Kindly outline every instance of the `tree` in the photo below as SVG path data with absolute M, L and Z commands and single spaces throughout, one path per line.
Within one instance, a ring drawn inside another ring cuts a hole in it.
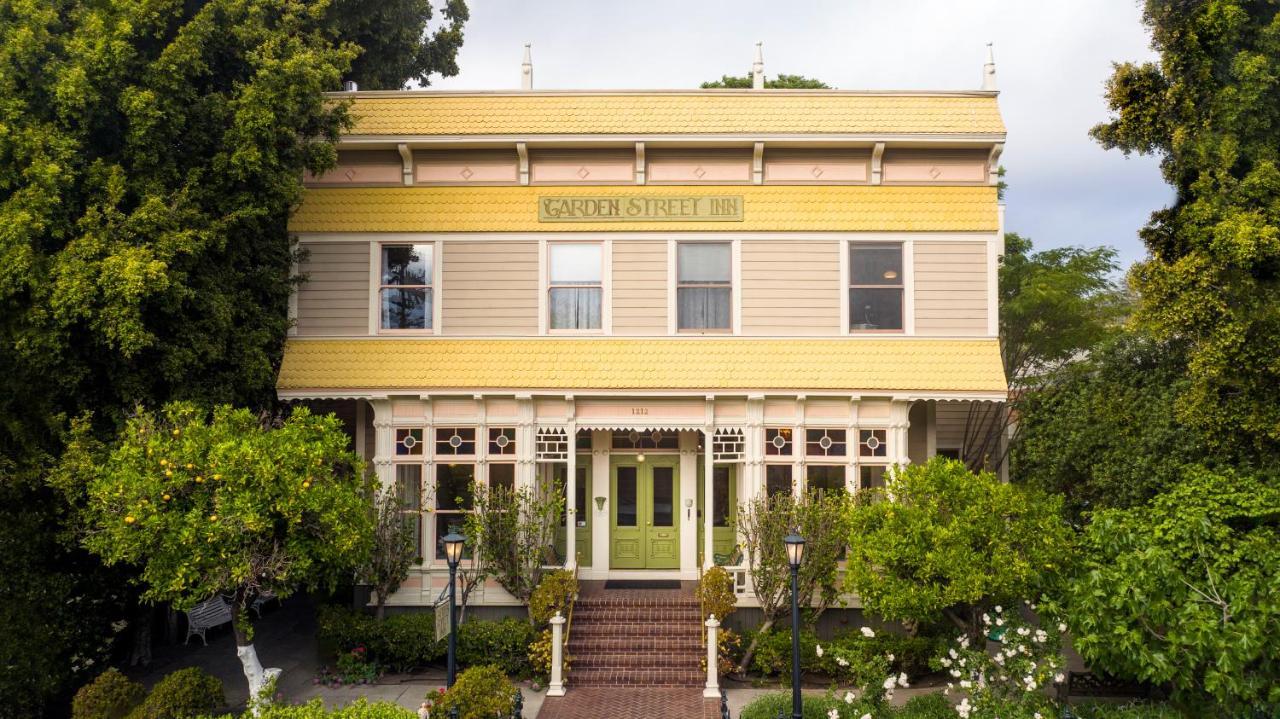
M 398 485 L 394 484 L 379 492 L 374 506 L 372 551 L 361 573 L 363 581 L 372 586 L 376 599 L 376 619 L 384 619 L 386 599 L 409 577 L 409 570 L 417 554 L 414 518 L 406 516 L 403 498 Z
M 1020 442 L 1013 446 L 1011 465 L 1015 481 L 1064 497 L 1067 510 L 1077 521 L 1093 509 L 1141 506 L 1178 481 L 1186 466 L 1198 462 L 1231 463 L 1230 457 L 1209 455 L 1207 442 L 1195 431 L 1179 423 L 1174 410 L 1176 399 L 1187 388 L 1185 349 L 1177 342 L 1159 342 L 1136 331 L 1122 333 L 1091 351 L 1088 356 L 1052 372 L 1036 391 L 1025 394 L 1017 403 Z
M 142 411 L 128 421 L 113 445 L 103 449 L 83 430 L 66 452 L 60 486 L 70 494 L 84 489 L 85 499 L 80 517 L 84 545 L 108 565 L 127 564 L 136 567 L 144 599 L 186 609 L 219 594 L 231 604 L 237 651 L 253 697 L 258 697 L 267 679 L 257 657 L 248 609 L 265 592 L 283 598 L 300 589 L 333 584 L 367 559 L 372 535 L 369 486 L 361 459 L 347 449 L 348 438 L 335 416 L 319 417 L 300 407 L 284 420 L 266 423 L 247 410 L 221 406 L 208 413 L 191 404 L 172 403 L 158 413 Z
M 1280 110 L 1280 6 L 1247 0 L 1197 0 L 1179 3 L 1146 0 L 1144 16 L 1159 62 L 1117 64 L 1105 92 L 1114 116 L 1091 131 L 1103 147 L 1160 156 L 1163 175 L 1176 191 L 1173 206 L 1154 212 L 1141 234 L 1150 256 L 1130 273 L 1141 298 L 1136 318 L 1160 340 L 1186 341 L 1189 385 L 1175 403 L 1180 421 L 1200 430 L 1214 452 L 1239 444 L 1259 459 L 1272 462 L 1280 450 L 1280 368 L 1273 358 L 1280 356 L 1280 169 L 1276 149 Z
M 1114 248 L 1054 248 L 1032 253 L 1032 241 L 1013 232 L 1005 235 L 1005 252 L 999 270 L 999 317 L 1002 362 L 1013 393 L 1008 404 L 971 403 L 966 424 L 962 458 L 972 470 L 999 469 L 1018 440 L 1021 424 L 1013 421 L 1021 412 L 1022 400 L 1031 397 L 1065 365 L 1076 360 L 1119 329 L 1128 303 L 1112 278 L 1117 269 Z
M 333 0 L 329 7 L 329 13 L 339 37 L 360 46 L 362 52 L 353 60 L 349 76 L 363 89 L 402 89 L 408 81 L 428 86 L 430 75 L 437 73 L 444 77 L 457 76 L 456 56 L 463 42 L 463 27 L 470 16 L 465 0 L 446 0 L 440 12 L 445 22 L 432 33 L 428 27 L 435 13 L 429 0 Z
M 814 623 L 824 610 L 837 600 L 839 594 L 838 563 L 846 544 L 849 527 L 848 518 L 849 496 L 844 493 L 828 493 L 813 491 L 798 499 L 790 495 L 776 494 L 770 497 L 758 497 L 744 503 L 739 509 L 738 524 L 753 588 L 764 618 L 759 634 L 766 634 L 790 609 L 790 567 L 785 550 L 784 537 L 795 532 L 805 539 L 804 557 L 799 569 L 797 596 L 801 606 L 808 610 L 808 620 Z M 750 665 L 758 643 L 757 634 L 748 646 L 738 667 L 739 673 L 744 673 Z
M 765 89 L 832 89 L 830 86 L 819 80 L 797 75 L 778 74 L 774 79 L 765 78 L 764 85 Z M 753 87 L 752 75 L 748 74 L 744 76 L 734 76 L 724 75 L 719 80 L 706 82 L 699 85 L 703 89 L 715 89 L 719 88 L 740 89 L 749 89 Z
M 1280 575 L 1280 492 L 1273 477 L 1189 468 L 1182 482 L 1147 505 L 1098 511 L 1084 533 L 1085 556 L 1079 578 L 1069 585 L 1067 609 L 1075 646 L 1085 660 L 1113 674 L 1172 686 L 1178 699 L 1202 716 L 1274 715 L 1280 708 Z
M 542 580 L 549 553 L 553 551 L 556 530 L 562 519 L 563 487 L 557 482 L 536 491 L 528 487 L 514 488 L 495 486 L 490 489 L 479 487 L 475 490 L 474 511 L 466 517 L 465 532 L 473 543 L 472 551 L 479 554 L 490 575 L 519 602 L 528 606 L 531 595 Z M 459 505 L 465 506 L 468 502 L 460 501 Z
M 1011 606 L 1052 591 L 1072 562 L 1073 532 L 1061 516 L 1061 499 L 1030 489 L 1003 483 L 991 472 L 975 474 L 959 461 L 936 457 L 924 464 L 897 469 L 888 476 L 885 489 L 861 493 L 851 513 L 850 547 L 846 573 L 846 588 L 860 596 L 865 609 L 886 619 L 915 625 L 930 624 L 946 617 L 976 638 L 982 626 L 979 617 L 996 604 Z

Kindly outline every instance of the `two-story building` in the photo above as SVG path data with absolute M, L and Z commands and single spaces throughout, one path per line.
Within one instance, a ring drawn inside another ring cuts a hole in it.
M 997 344 L 997 266 L 1004 242 L 994 167 L 1006 137 L 994 92 L 867 92 L 752 90 L 675 91 L 349 92 L 356 124 L 340 143 L 338 169 L 312 178 L 290 227 L 306 252 L 278 393 L 340 414 L 384 483 L 400 482 L 418 526 L 422 560 L 392 604 L 428 605 L 448 580 L 438 538 L 459 525 L 471 486 L 565 484 L 567 513 L 558 553 L 585 578 L 696 578 L 699 569 L 737 546 L 732 525 L 740 501 L 765 493 L 866 488 L 881 482 L 887 467 L 959 452 L 971 403 L 1003 402 L 1007 391 Z M 492 584 L 473 603 L 511 604 L 511 598 Z

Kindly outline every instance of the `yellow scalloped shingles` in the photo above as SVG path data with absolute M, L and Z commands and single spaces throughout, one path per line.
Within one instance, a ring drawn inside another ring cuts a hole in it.
M 981 93 L 909 94 L 833 92 L 751 92 L 477 93 L 473 94 L 419 93 L 360 94 L 352 102 L 351 110 L 356 122 L 350 134 L 371 135 L 470 136 L 474 135 L 655 134 L 1001 134 L 1005 132 L 995 95 Z
M 301 205 L 288 224 L 292 232 L 455 232 L 554 231 L 559 232 L 650 231 L 998 231 L 996 187 L 984 186 L 744 186 L 438 187 L 318 188 L 305 190 Z M 573 196 L 694 196 L 739 195 L 743 197 L 743 221 L 719 222 L 539 222 L 537 208 L 540 195 Z
M 591 339 L 483 340 L 430 338 L 341 340 L 293 339 L 287 343 L 277 389 L 288 392 L 370 389 L 441 390 L 519 389 L 538 390 L 630 390 L 959 391 L 1004 393 L 1007 389 L 996 339 L 814 339 L 784 340 L 744 338 L 708 339 Z

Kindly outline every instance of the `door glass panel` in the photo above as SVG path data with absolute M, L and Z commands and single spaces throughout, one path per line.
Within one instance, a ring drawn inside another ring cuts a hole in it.
M 713 496 L 712 511 L 713 527 L 727 527 L 729 523 L 729 469 L 725 467 L 715 467 L 713 474 Z
M 588 502 L 587 471 L 585 467 L 580 466 L 576 468 L 576 480 L 575 493 L 577 513 L 576 517 L 577 527 L 586 527 L 590 513 Z
M 620 527 L 637 527 L 637 467 L 619 466 L 617 470 L 617 514 L 616 524 Z
M 669 467 L 653 467 L 653 525 L 660 527 L 673 527 L 673 516 L 674 512 L 673 499 L 673 469 Z

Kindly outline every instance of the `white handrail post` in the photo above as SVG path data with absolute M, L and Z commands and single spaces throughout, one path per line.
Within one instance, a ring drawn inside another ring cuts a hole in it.
M 705 622 L 707 641 L 707 680 L 703 694 L 704 698 L 720 698 L 720 694 L 718 682 L 718 628 L 721 624 L 712 613 Z
M 563 680 L 563 652 L 562 643 L 563 627 L 567 620 L 558 611 L 550 621 L 552 632 L 552 650 L 550 683 L 548 687 L 547 696 L 554 697 L 565 696 L 565 691 Z

